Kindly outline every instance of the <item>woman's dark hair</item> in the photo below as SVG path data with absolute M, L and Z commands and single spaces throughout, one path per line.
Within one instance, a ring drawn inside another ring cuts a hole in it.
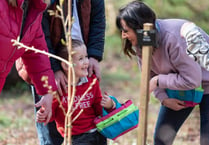
M 121 20 L 123 19 L 126 23 L 128 27 L 132 29 L 136 32 L 137 29 L 143 29 L 143 24 L 146 23 L 150 23 L 154 24 L 156 19 L 156 16 L 153 10 L 151 9 L 146 5 L 142 2 L 136 0 L 136 1 L 131 2 L 124 7 L 123 7 L 119 9 L 119 13 L 116 19 L 116 24 L 119 30 L 123 30 L 122 26 L 121 25 Z M 133 50 L 131 42 L 129 40 L 125 40 L 125 42 L 123 50 L 124 54 L 129 56 L 131 59 L 131 55 L 136 55 L 136 54 L 135 50 Z

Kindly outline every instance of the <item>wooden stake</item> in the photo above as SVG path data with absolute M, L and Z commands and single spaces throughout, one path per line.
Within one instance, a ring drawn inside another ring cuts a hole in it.
M 151 59 L 152 51 L 153 47 L 151 46 L 143 46 L 142 49 L 142 67 L 140 87 L 140 97 L 139 102 L 140 100 L 139 106 L 140 114 L 139 125 L 137 133 L 138 133 L 137 142 L 138 145 L 146 145 L 147 131 L 147 122 L 148 110 L 149 92 L 149 85 L 150 73 Z M 145 23 L 144 26 L 144 30 L 151 30 L 153 27 L 153 25 L 149 23 Z
M 68 61 L 71 62 L 72 62 L 71 51 L 72 53 L 72 46 L 71 31 L 72 22 L 71 15 L 72 15 L 71 12 L 72 12 L 71 7 L 72 1 L 70 0 L 68 0 L 68 13 L 67 15 L 69 16 L 68 23 L 68 39 L 67 37 L 68 41 L 68 51 L 69 57 Z M 71 96 L 71 83 L 72 77 L 71 79 L 72 74 L 71 76 L 72 72 L 72 68 L 70 68 L 68 72 L 68 107 L 71 107 L 69 105 L 71 101 L 72 97 Z M 67 127 L 68 133 L 68 144 L 71 145 L 71 120 L 71 116 L 70 115 L 68 116 L 67 114 L 67 124 L 70 125 L 70 126 Z M 68 114 L 71 111 L 70 108 L 68 108 Z
M 71 110 L 71 107 L 69 105 L 71 101 L 72 97 L 71 96 L 72 92 L 71 94 L 71 82 L 72 78 L 71 77 L 72 71 L 72 67 L 69 67 L 68 76 L 68 107 L 69 107 L 66 115 L 65 122 L 65 130 L 64 145 L 71 145 L 71 116 L 69 115 Z M 67 47 L 69 56 L 68 59 L 69 62 L 72 62 L 71 51 L 72 53 L 72 47 L 71 30 L 72 23 L 71 12 L 72 12 L 71 7 L 72 1 L 70 0 L 66 1 L 68 2 L 68 7 L 67 5 L 68 9 L 67 16 L 69 16 L 68 20 L 68 24 L 67 39 L 66 37 L 67 43 Z

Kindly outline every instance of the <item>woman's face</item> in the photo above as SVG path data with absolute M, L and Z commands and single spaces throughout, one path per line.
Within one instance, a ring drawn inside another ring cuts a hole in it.
M 131 42 L 132 46 L 137 46 L 138 42 L 137 40 L 137 36 L 135 32 L 132 28 L 128 27 L 126 23 L 123 19 L 121 19 L 122 33 L 123 34 L 121 34 L 123 39 L 127 39 Z

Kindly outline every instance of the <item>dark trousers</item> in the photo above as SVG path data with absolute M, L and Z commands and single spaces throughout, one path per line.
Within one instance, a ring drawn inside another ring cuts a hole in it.
M 154 139 L 154 145 L 172 145 L 172 144 L 179 129 L 192 111 L 193 109 L 193 107 L 191 107 L 177 111 L 172 110 L 164 106 L 161 106 L 155 130 Z M 204 94 L 201 102 L 199 105 L 200 109 L 200 144 L 203 145 L 209 145 L 209 94 L 206 94 L 205 96 Z
M 73 135 L 72 138 L 72 145 L 107 145 L 107 139 L 97 131 L 96 131 L 92 133 L 84 133 L 80 135 Z

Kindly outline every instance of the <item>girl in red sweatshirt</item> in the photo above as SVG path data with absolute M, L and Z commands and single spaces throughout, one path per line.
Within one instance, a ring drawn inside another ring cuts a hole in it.
M 88 76 L 88 68 L 89 62 L 86 47 L 83 43 L 77 40 L 72 40 L 72 47 L 73 53 L 72 57 L 73 65 L 75 72 L 75 79 L 76 91 L 73 103 L 72 112 L 73 110 L 72 119 L 72 145 L 106 145 L 107 143 L 106 138 L 98 132 L 94 123 L 94 119 L 98 116 L 102 115 L 102 107 L 110 111 L 115 105 L 111 98 L 106 95 L 102 96 L 98 80 L 97 79 L 95 83 L 81 101 L 80 100 L 84 93 L 89 87 L 96 78 L 96 75 Z M 61 108 L 58 100 L 54 99 L 52 106 L 53 114 L 51 120 L 55 120 L 58 130 L 63 137 L 64 137 L 65 116 L 68 109 L 68 94 L 65 94 L 63 90 L 64 95 L 59 98 L 63 107 L 65 111 Z M 58 55 L 66 59 L 67 61 L 68 57 L 67 49 L 61 49 L 58 53 Z M 68 66 L 65 62 L 61 62 L 62 68 L 67 77 L 68 74 Z M 44 121 L 44 117 L 40 110 L 37 114 L 37 121 Z M 74 119 L 76 116 L 83 108 L 83 111 L 75 121 Z M 71 86 L 72 87 L 73 83 Z

